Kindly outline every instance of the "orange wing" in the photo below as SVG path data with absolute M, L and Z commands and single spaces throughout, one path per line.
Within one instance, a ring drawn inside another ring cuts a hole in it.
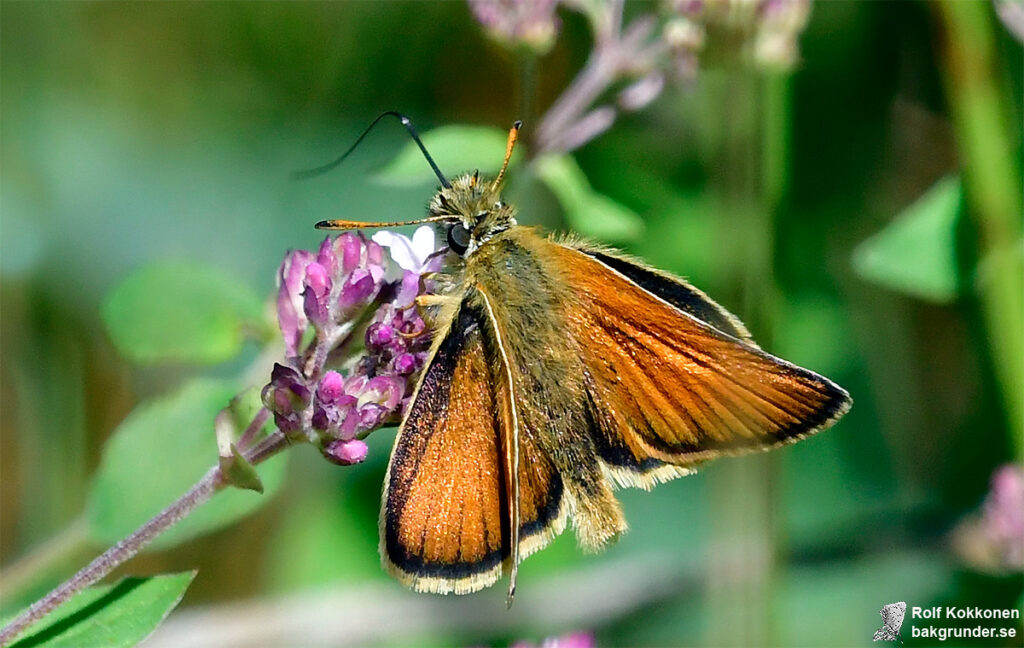
M 466 594 L 494 584 L 501 575 L 510 552 L 510 511 L 505 453 L 509 450 L 498 407 L 495 383 L 490 372 L 488 331 L 480 325 L 479 313 L 465 303 L 431 358 L 395 442 L 384 489 L 380 522 L 382 560 L 386 569 L 404 584 L 418 591 Z M 563 518 L 561 514 L 562 482 L 546 457 L 529 436 L 520 435 L 520 528 L 521 556 L 545 544 Z
M 766 449 L 798 440 L 830 425 L 850 408 L 849 394 L 828 379 L 763 352 L 753 344 L 741 322 L 696 289 L 682 281 L 604 251 L 559 246 L 558 256 L 579 298 L 565 312 L 566 322 L 580 347 L 586 369 L 585 379 L 592 417 L 591 431 L 601 456 L 619 484 L 648 488 L 657 482 L 689 472 L 688 467 L 717 456 Z

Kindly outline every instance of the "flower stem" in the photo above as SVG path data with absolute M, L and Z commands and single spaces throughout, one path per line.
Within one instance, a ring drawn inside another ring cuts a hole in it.
M 136 554 L 150 542 L 208 500 L 218 491 L 229 485 L 224 479 L 219 467 L 214 466 L 199 481 L 177 500 L 125 538 L 121 540 L 95 559 L 71 578 L 34 603 L 20 615 L 0 631 L 0 647 L 7 646 L 25 629 L 48 614 L 80 591 L 102 579 Z M 288 440 L 282 433 L 276 432 L 244 451 L 243 455 L 253 466 L 260 463 L 288 446 Z M 250 428 L 260 429 L 265 418 L 261 417 L 262 410 L 254 418 Z
M 270 411 L 265 407 L 261 407 L 253 418 L 251 422 L 240 437 L 236 446 L 240 452 L 245 452 L 255 437 L 270 417 Z
M 938 2 L 933 5 L 942 32 L 946 90 L 953 118 L 971 217 L 978 235 L 978 283 L 981 312 L 988 332 L 992 360 L 1008 414 L 1010 437 L 1018 462 L 1024 462 L 1024 364 L 1024 278 L 1021 250 L 1021 175 L 1016 149 L 1020 131 L 1011 122 L 1001 76 L 994 20 L 990 5 L 983 3 Z
M 27 627 L 43 617 L 77 593 L 100 580 L 137 553 L 148 543 L 207 500 L 223 486 L 219 468 L 215 467 L 208 471 L 204 477 L 175 502 L 140 527 L 130 535 L 115 544 L 68 580 L 37 601 L 0 631 L 0 646 L 6 646 Z
M 73 557 L 77 557 L 88 548 L 85 516 L 80 516 L 66 527 L 63 531 L 32 552 L 18 559 L 4 568 L 0 576 L 0 580 L 3 584 L 3 590 L 0 594 L 0 607 L 14 602 L 31 586 L 37 585 L 43 576 L 70 562 Z

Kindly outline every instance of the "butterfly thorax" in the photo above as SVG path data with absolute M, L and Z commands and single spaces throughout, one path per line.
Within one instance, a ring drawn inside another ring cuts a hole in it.
M 448 233 L 449 242 L 454 251 L 465 258 L 477 250 L 481 244 L 491 239 L 494 235 L 507 230 L 516 224 L 516 209 L 501 200 L 500 191 L 489 181 L 481 179 L 478 172 L 458 176 L 451 182 L 451 186 L 442 188 L 430 202 L 429 211 L 432 217 L 452 216 L 452 224 Z M 452 245 L 452 233 L 456 234 L 456 245 Z

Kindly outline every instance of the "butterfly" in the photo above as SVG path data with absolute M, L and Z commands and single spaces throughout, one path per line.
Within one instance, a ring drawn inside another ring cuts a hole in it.
M 873 634 L 873 641 L 901 641 L 900 631 L 903 623 L 906 610 L 906 602 L 903 601 L 884 605 L 880 612 L 883 619 L 883 625 Z
M 651 488 L 658 483 L 693 473 L 697 466 L 716 457 L 766 450 L 795 442 L 832 425 L 852 406 L 848 393 L 829 379 L 764 352 L 737 318 L 687 282 L 614 250 L 573 237 L 546 237 L 516 221 L 517 209 L 501 200 L 500 188 L 519 130 L 518 121 L 509 134 L 504 164 L 493 182 L 473 172 L 448 181 L 433 162 L 406 118 L 401 118 L 442 183 L 426 218 L 406 223 L 363 223 L 337 220 L 318 223 L 320 229 L 347 229 L 431 222 L 441 226 L 455 263 L 437 277 L 437 294 L 421 295 L 419 304 L 434 333 L 432 347 L 397 434 L 387 470 L 380 517 L 380 551 L 385 569 L 416 591 L 464 594 L 488 587 L 508 573 L 511 604 L 521 560 L 548 544 L 571 523 L 583 550 L 603 548 L 628 528 L 613 490 L 617 487 Z

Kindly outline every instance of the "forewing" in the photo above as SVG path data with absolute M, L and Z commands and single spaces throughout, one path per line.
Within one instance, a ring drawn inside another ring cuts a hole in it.
M 388 470 L 381 515 L 381 553 L 385 566 L 403 583 L 419 591 L 465 593 L 493 584 L 501 576 L 504 540 L 508 535 L 504 479 L 499 447 L 495 400 L 479 322 L 470 311 L 463 307 L 431 359 L 395 442 Z
M 499 579 L 510 553 L 509 464 L 511 426 L 503 404 L 508 402 L 507 382 L 492 375 L 494 344 L 489 330 L 481 325 L 483 315 L 468 301 L 462 304 L 449 330 L 431 358 L 395 442 L 384 491 L 381 518 L 381 555 L 386 568 L 403 583 L 419 591 L 469 593 L 491 585 Z M 521 433 L 519 447 L 520 520 L 521 557 L 545 545 L 563 526 L 562 481 L 532 435 Z
M 686 467 L 725 454 L 737 454 L 790 443 L 826 427 L 850 408 L 849 394 L 826 378 L 765 353 L 748 340 L 742 324 L 692 286 L 608 252 L 559 246 L 559 262 L 577 295 L 563 315 L 582 353 L 594 423 L 591 427 L 601 455 L 620 484 L 644 487 L 686 472 Z M 636 278 L 649 278 L 645 285 Z

